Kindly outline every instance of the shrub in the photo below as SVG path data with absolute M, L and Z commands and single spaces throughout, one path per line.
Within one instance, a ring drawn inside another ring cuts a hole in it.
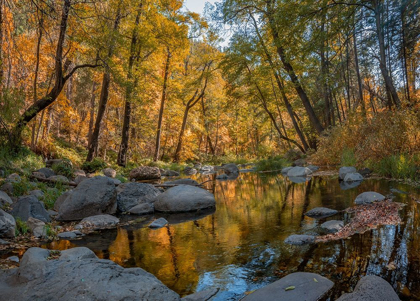
M 64 161 L 53 165 L 52 168 L 56 174 L 62 175 L 65 176 L 70 179 L 71 178 L 73 177 L 73 170 L 71 162 L 68 160 L 62 160 Z
M 22 220 L 20 219 L 22 218 L 17 217 L 16 220 L 16 231 L 15 229 L 16 235 L 23 234 L 21 235 L 25 235 L 29 231 L 29 227 L 28 227 L 26 222 Z
M 415 155 L 411 156 L 406 154 L 398 154 L 396 155 L 392 155 L 384 158 L 378 162 L 374 163 L 371 163 L 370 167 L 375 170 L 375 172 L 382 176 L 394 178 L 399 179 L 420 179 L 419 171 L 420 159 L 419 155 Z
M 98 158 L 94 158 L 91 162 L 84 162 L 82 166 L 82 169 L 85 171 L 89 173 L 93 173 L 101 170 L 107 167 L 107 165 L 102 159 Z
M 341 165 L 344 166 L 354 166 L 358 163 L 357 162 L 353 149 L 349 148 L 345 148 L 342 153 L 341 158 Z
M 262 160 L 257 163 L 257 170 L 260 171 L 280 170 L 285 167 L 290 165 L 290 161 L 289 163 L 284 157 L 278 156 Z

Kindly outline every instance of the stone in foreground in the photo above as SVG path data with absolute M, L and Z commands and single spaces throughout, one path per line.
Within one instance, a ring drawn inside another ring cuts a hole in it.
M 154 220 L 149 226 L 149 228 L 153 228 L 156 229 L 164 227 L 164 226 L 169 223 L 168 222 L 165 218 L 161 218 Z
M 206 290 L 202 291 L 186 296 L 181 299 L 183 301 L 206 301 L 211 300 L 211 298 L 217 294 L 219 290 L 218 288 L 213 288 Z
M 313 173 L 312 170 L 306 167 L 293 167 L 287 172 L 287 176 L 290 177 L 306 177 L 312 174 Z
M 103 214 L 115 214 L 117 205 L 116 200 L 117 192 L 114 183 L 111 178 L 106 177 L 96 176 L 96 177 L 88 179 L 82 182 L 68 195 L 59 208 L 59 213 L 57 217 L 57 220 L 67 221 L 80 220 L 86 217 Z
M 315 242 L 315 236 L 309 235 L 291 235 L 284 241 L 286 244 L 295 245 L 300 245 L 311 244 Z
M 161 194 L 156 198 L 156 202 L 154 204 L 156 211 L 165 212 L 186 212 L 215 207 L 215 199 L 213 194 L 201 188 L 193 186 L 187 185 L 180 185 L 169 189 L 165 192 Z
M 309 211 L 305 213 L 306 216 L 314 218 L 322 218 L 334 215 L 338 213 L 338 211 L 336 210 L 323 207 L 316 207 L 318 208 L 314 208 Z
M 343 295 L 336 301 L 399 301 L 399 298 L 389 283 L 383 279 L 377 276 L 369 275 L 362 278 L 357 284 L 355 288 L 353 293 Z
M 22 301 L 39 300 L 59 300 L 63 301 L 72 300 L 137 300 L 160 301 L 180 301 L 180 296 L 167 287 L 154 276 L 140 268 L 130 268 L 126 269 L 109 260 L 98 259 L 84 248 L 74 248 L 71 253 L 66 255 L 67 251 L 63 251 L 61 257 L 57 260 L 47 260 L 50 254 L 49 250 L 44 250 L 36 260 L 25 260 L 26 253 L 23 257 L 19 268 L 4 271 L 0 271 L 1 300 L 18 300 Z M 32 248 L 26 252 L 30 252 Z
M 368 192 L 364 192 L 358 195 L 355 200 L 355 204 L 357 205 L 370 204 L 374 202 L 377 202 L 385 200 L 385 196 L 382 195 L 382 194 L 375 192 L 370 191 Z
M 126 212 L 138 205 L 143 204 L 147 204 L 150 209 L 149 211 L 144 213 L 153 212 L 153 204 L 157 196 L 161 194 L 159 190 L 152 185 L 143 183 L 132 182 L 128 183 L 122 184 L 117 187 L 117 205 L 118 211 L 122 212 Z
M 356 173 L 357 171 L 355 167 L 341 167 L 339 170 L 339 178 L 340 180 L 344 180 L 344 177 L 345 179 L 346 174 L 351 173 Z
M 335 284 L 328 279 L 315 273 L 297 272 L 288 275 L 277 281 L 257 290 L 241 300 L 246 301 L 264 301 L 268 300 L 285 301 L 317 301 L 326 296 Z M 294 289 L 285 290 L 290 287 L 294 287 Z
M 343 221 L 335 220 L 329 220 L 331 221 L 324 222 L 320 227 L 324 230 L 330 233 L 334 233 L 339 231 L 340 230 L 344 227 L 344 223 Z
M 159 179 L 161 178 L 161 174 L 159 168 L 155 167 L 144 166 L 140 166 L 140 167 L 134 169 L 130 172 L 129 177 L 130 179 L 139 180 L 139 181 L 144 180 L 152 180 Z

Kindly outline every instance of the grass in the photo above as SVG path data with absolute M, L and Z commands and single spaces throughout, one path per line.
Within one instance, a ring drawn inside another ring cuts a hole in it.
M 20 234 L 24 235 L 28 233 L 29 232 L 29 228 L 26 222 L 22 220 L 18 217 L 16 219 L 16 228 L 15 233 L 16 231 L 16 236 L 18 236 Z
M 356 166 L 357 164 L 357 160 L 353 149 L 349 148 L 345 148 L 342 153 L 341 158 L 341 166 Z
M 22 147 L 21 151 L 18 153 L 11 152 L 8 148 L 2 147 L 4 148 L 0 148 L 0 165 L 5 169 L 6 175 L 17 172 L 21 175 L 30 175 L 32 171 L 42 168 L 45 165 L 42 157 L 37 155 L 27 148 L 26 147 Z
M 285 167 L 290 166 L 291 163 L 288 160 L 281 156 L 277 156 L 262 160 L 257 163 L 257 171 L 265 171 L 276 170 L 280 170 Z
M 370 167 L 377 173 L 382 176 L 389 177 L 397 179 L 405 179 L 420 180 L 420 155 L 417 154 L 412 156 L 405 154 L 396 154 L 384 158 L 378 162 L 370 164 Z

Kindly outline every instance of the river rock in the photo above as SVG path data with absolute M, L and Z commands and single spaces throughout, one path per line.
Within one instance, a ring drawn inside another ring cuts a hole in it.
M 155 167 L 144 166 L 140 166 L 140 167 L 133 169 L 130 173 L 129 178 L 132 179 L 141 181 L 142 180 L 152 180 L 159 179 L 161 178 L 161 174 L 159 168 Z
M 27 225 L 35 237 L 41 237 L 46 236 L 46 234 L 45 223 L 42 221 L 38 219 L 30 217 L 27 221 Z
M 222 167 L 224 171 L 227 175 L 234 174 L 239 174 L 239 170 L 236 164 L 232 163 L 228 163 L 230 164 L 226 164 L 222 166 Z
M 162 176 L 169 177 L 175 177 L 180 176 L 180 173 L 176 171 L 171 170 L 167 170 L 161 169 L 160 171 Z
M 80 225 L 84 228 L 90 228 L 94 230 L 107 228 L 114 227 L 119 223 L 119 219 L 116 217 L 111 215 L 105 214 L 103 215 L 97 215 L 84 218 L 79 224 Z
M 117 205 L 116 198 L 117 200 L 117 193 L 113 180 L 107 177 L 98 176 L 88 179 L 79 184 L 65 199 L 59 208 L 57 219 L 65 221 L 80 220 L 86 217 L 103 214 L 112 214 L 116 213 Z
M 357 171 L 355 167 L 341 167 L 339 170 L 339 178 L 340 180 L 344 180 L 346 174 L 351 173 L 356 173 Z
M 335 220 L 331 220 L 326 222 L 325 222 L 320 226 L 321 228 L 322 229 L 330 233 L 334 233 L 339 231 L 340 230 L 344 227 L 344 223 L 343 221 Z
M 212 288 L 210 289 L 198 292 L 195 293 L 184 297 L 180 300 L 185 301 L 206 301 L 211 300 L 212 297 L 216 295 L 219 291 L 219 289 L 217 288 Z
M 385 200 L 385 196 L 382 195 L 382 194 L 375 192 L 370 191 L 368 192 L 364 192 L 360 194 L 356 197 L 355 202 L 356 205 L 371 204 L 371 203 Z
M 44 178 L 48 178 L 52 176 L 56 175 L 54 171 L 52 169 L 48 168 L 42 168 L 36 171 L 39 173 L 41 173 L 46 177 Z
M 164 226 L 169 223 L 168 222 L 165 218 L 159 218 L 155 220 L 149 225 L 149 228 L 153 228 L 155 229 L 164 227 Z
M 137 215 L 142 215 L 152 213 L 154 212 L 154 207 L 153 203 L 142 203 L 144 204 L 140 204 L 133 207 L 128 211 L 130 214 Z
M 63 301 L 78 300 L 137 300 L 160 301 L 179 301 L 181 297 L 161 283 L 156 277 L 140 268 L 132 268 L 126 269 L 111 261 L 91 257 L 85 258 L 87 250 L 79 251 L 80 248 L 75 248 L 67 259 L 46 260 L 51 252 L 46 249 L 38 261 L 27 260 L 23 258 L 19 268 L 8 270 L 0 273 L 1 297 L 4 300 L 30 301 L 35 300 L 59 300 Z M 31 251 L 32 247 L 24 255 Z M 63 251 L 61 256 L 67 252 Z
M 44 222 L 50 222 L 51 220 L 49 215 L 45 208 L 43 203 L 38 200 L 35 196 L 31 195 L 27 196 L 23 196 L 18 199 L 17 203 L 13 204 L 11 213 L 15 218 L 18 217 L 24 221 L 26 221 L 31 217 L 38 219 Z
M 19 263 L 19 257 L 15 256 L 11 256 L 6 259 L 12 262 Z
M 68 190 L 59 196 L 56 200 L 54 204 L 54 210 L 58 212 L 60 208 L 60 207 L 64 202 L 68 196 L 72 193 L 73 190 Z
M 0 239 L 0 245 L 10 245 L 10 243 L 9 242 L 2 239 Z M 1 224 L 1 220 L 0 222 Z M 0 235 L 1 237 L 1 233 Z
M 344 178 L 344 182 L 353 182 L 362 181 L 364 179 L 362 175 L 356 172 L 357 173 L 347 173 Z
M 201 167 L 200 172 L 204 173 L 207 172 L 212 172 L 214 171 L 214 167 L 209 165 L 205 165 Z
M 318 208 L 314 208 L 309 211 L 305 213 L 306 216 L 314 218 L 322 218 L 334 215 L 338 213 L 338 211 L 336 210 L 323 207 L 316 207 Z
M 398 296 L 395 292 L 392 287 L 388 282 L 381 278 L 377 276 L 372 275 L 368 275 L 360 279 L 352 293 L 346 294 L 340 297 L 337 301 L 398 301 L 400 300 Z
M 16 173 L 12 173 L 14 174 L 10 174 L 6 179 L 6 182 L 13 183 L 20 183 L 21 181 L 21 177 Z
M 11 215 L 0 209 L 0 237 L 6 237 L 10 238 L 15 237 L 16 222 L 12 215 Z
M 202 209 L 215 207 L 215 199 L 213 194 L 204 189 L 198 187 L 187 185 L 180 185 L 169 189 L 163 193 L 158 196 L 155 203 L 154 203 L 156 211 L 167 212 L 181 212 L 194 211 Z
M 115 178 L 117 174 L 116 170 L 115 170 L 111 168 L 105 168 L 107 169 L 103 169 L 102 171 L 104 175 L 111 178 Z
M 308 165 L 307 168 L 308 168 L 312 171 L 314 172 L 320 169 L 318 168 L 320 167 L 313 165 Z
M 7 205 L 11 205 L 13 202 L 12 200 L 6 192 L 2 191 L 0 191 L 0 208 L 2 208 Z
M 82 170 L 78 169 L 80 170 L 75 170 L 73 173 L 74 177 L 81 176 L 86 177 L 86 174 L 84 170 Z
M 349 182 L 341 181 L 340 180 L 339 185 L 342 190 L 347 190 L 352 189 L 359 186 L 362 182 L 363 181 L 359 181 Z
M 194 168 L 188 167 L 189 166 L 185 167 L 184 172 L 187 175 L 195 175 L 197 172 L 198 171 Z
M 153 212 L 153 204 L 157 196 L 161 194 L 159 190 L 150 184 L 132 182 L 128 183 L 122 184 L 117 187 L 117 201 L 118 211 L 123 212 L 127 212 L 132 208 L 138 205 L 143 204 L 148 204 L 151 210 L 145 213 Z
M 77 237 L 77 234 L 71 231 L 66 231 L 68 232 L 62 232 L 58 234 L 58 237 L 62 239 L 73 239 Z
M 299 235 L 293 234 L 295 235 L 290 235 L 290 236 L 286 238 L 284 242 L 287 244 L 294 245 L 300 245 L 311 244 L 315 242 L 315 236 L 309 235 Z
M 88 248 L 84 247 L 77 247 L 75 248 L 69 249 L 62 251 L 58 260 L 74 260 L 93 259 L 91 258 L 96 259 L 97 257 L 93 251 Z
M 328 279 L 320 275 L 314 273 L 300 272 L 296 272 L 288 275 L 264 287 L 259 289 L 242 299 L 244 301 L 265 301 L 269 300 L 284 301 L 316 301 L 320 300 L 327 295 L 334 285 L 334 283 Z M 293 290 L 285 290 L 288 288 L 294 286 Z
M 302 159 L 298 159 L 294 161 L 292 165 L 295 166 L 299 167 L 303 167 L 307 165 L 307 161 L 305 159 L 301 158 Z
M 182 185 L 189 185 L 196 186 L 200 184 L 196 181 L 192 179 L 186 178 L 188 179 L 179 179 L 172 181 L 165 182 L 164 184 Z
M 281 172 L 282 175 L 287 175 L 289 170 L 290 170 L 294 167 L 286 167 L 282 169 Z
M 287 172 L 287 176 L 290 177 L 306 177 L 312 174 L 312 170 L 308 169 L 310 168 L 302 167 L 293 167 Z

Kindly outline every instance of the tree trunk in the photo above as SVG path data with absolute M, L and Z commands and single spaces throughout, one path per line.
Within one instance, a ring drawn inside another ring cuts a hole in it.
M 99 101 L 99 105 L 97 115 L 90 145 L 89 146 L 86 162 L 91 162 L 93 159 L 97 149 L 99 145 L 99 134 L 102 122 L 106 109 L 108 100 L 110 83 L 111 81 L 111 72 L 110 68 L 108 64 L 106 64 L 102 82 L 101 92 Z M 113 32 L 116 33 L 118 29 L 121 18 L 121 0 L 117 9 L 117 13 L 114 21 Z M 108 53 L 107 57 L 109 61 L 112 58 L 115 44 L 115 40 L 113 38 L 108 49 Z
M 365 103 L 363 98 L 363 94 L 362 81 L 359 68 L 358 54 L 357 47 L 357 40 L 356 31 L 354 27 L 353 29 L 353 38 L 354 52 L 355 66 L 358 83 L 358 98 L 359 96 L 358 104 L 360 101 L 360 103 L 362 107 L 362 113 L 366 118 L 366 108 Z M 355 106 L 355 110 L 356 108 L 358 106 Z
M 93 81 L 92 86 L 91 96 L 90 105 L 89 121 L 88 138 L 88 148 L 90 147 L 92 138 L 93 129 L 94 123 L 95 105 L 95 97 L 96 85 L 97 85 L 95 81 Z
M 158 161 L 160 149 L 161 132 L 163 116 L 165 103 L 167 95 L 167 90 L 169 74 L 171 55 L 169 48 L 167 48 L 167 57 L 165 65 L 163 87 L 159 113 L 157 131 L 156 135 L 156 139 L 155 150 L 153 159 L 155 162 Z

